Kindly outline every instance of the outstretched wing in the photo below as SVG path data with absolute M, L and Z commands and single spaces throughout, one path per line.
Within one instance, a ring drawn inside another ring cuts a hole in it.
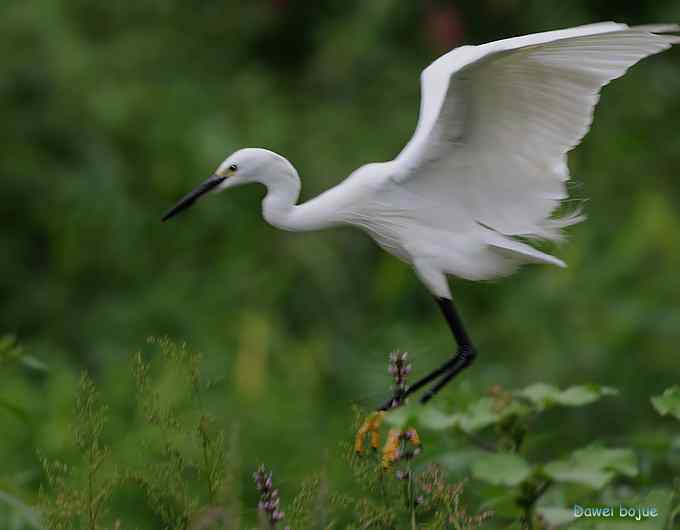
M 430 202 L 463 211 L 472 219 L 505 235 L 526 235 L 553 239 L 559 237 L 559 228 L 575 220 L 550 220 L 551 213 L 567 195 L 565 183 L 569 178 L 566 153 L 578 144 L 589 129 L 601 88 L 643 58 L 664 50 L 680 42 L 680 37 L 661 34 L 679 30 L 677 25 L 633 26 L 608 22 L 509 39 L 478 46 L 463 46 L 442 56 L 425 69 L 421 76 L 421 104 L 418 124 L 413 137 L 396 159 L 401 170 L 394 180 Z

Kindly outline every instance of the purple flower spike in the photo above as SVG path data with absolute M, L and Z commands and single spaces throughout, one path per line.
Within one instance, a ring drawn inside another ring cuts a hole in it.
M 260 498 L 258 504 L 258 510 L 263 513 L 272 530 L 276 530 L 277 524 L 284 519 L 285 513 L 279 509 L 280 499 L 278 489 L 273 488 L 272 474 L 261 464 L 253 476 L 257 489 L 260 493 Z M 290 527 L 285 527 L 284 530 L 290 530 Z
M 394 396 L 390 404 L 390 408 L 396 408 L 400 406 L 404 403 L 404 399 L 402 396 L 407 389 L 406 378 L 411 370 L 411 365 L 408 361 L 408 354 L 405 352 L 395 352 L 390 353 L 389 359 L 388 372 L 393 378 L 394 383 L 392 387 L 394 394 Z

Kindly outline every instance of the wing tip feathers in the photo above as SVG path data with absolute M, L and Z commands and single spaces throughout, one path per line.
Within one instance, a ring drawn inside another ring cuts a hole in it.
M 672 35 L 666 35 L 669 33 L 673 33 L 680 32 L 680 24 L 650 24 L 646 25 L 631 26 L 629 30 L 640 31 L 652 35 L 660 39 L 664 42 L 670 45 L 676 44 L 680 44 L 680 36 Z
M 671 33 L 680 31 L 680 24 L 647 24 L 643 25 L 631 26 L 630 29 L 650 33 Z

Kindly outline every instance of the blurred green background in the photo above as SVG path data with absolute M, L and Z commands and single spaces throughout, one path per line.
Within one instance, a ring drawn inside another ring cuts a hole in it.
M 243 490 L 250 489 L 250 471 L 262 460 L 276 471 L 282 490 L 323 465 L 351 428 L 353 402 L 374 407 L 388 394 L 387 353 L 396 348 L 410 352 L 416 378 L 438 364 L 452 351 L 451 339 L 434 303 L 407 266 L 381 251 L 363 233 L 350 229 L 304 234 L 279 233 L 260 218 L 261 188 L 247 186 L 205 201 L 177 220 L 163 225 L 159 217 L 177 198 L 208 176 L 225 156 L 243 146 L 263 146 L 289 157 L 303 178 L 303 201 L 337 183 L 362 163 L 392 159 L 410 137 L 417 117 L 420 70 L 442 53 L 458 45 L 606 20 L 636 24 L 680 21 L 678 0 L 545 2 L 535 0 L 312 2 L 277 0 L 238 2 L 4 0 L 0 9 L 0 113 L 4 125 L 0 145 L 0 334 L 15 334 L 26 353 L 48 369 L 4 365 L 0 382 L 0 485 L 32 503 L 42 478 L 36 451 L 69 460 L 73 399 L 80 371 L 89 370 L 110 407 L 109 439 L 114 449 L 128 450 L 139 423 L 132 412 L 129 354 L 140 349 L 153 358 L 146 337 L 168 335 L 203 353 L 207 373 L 223 380 L 210 394 L 210 408 L 239 432 Z M 570 158 L 572 197 L 584 199 L 588 221 L 569 230 L 569 242 L 554 251 L 570 268 L 528 267 L 507 280 L 475 284 L 453 280 L 453 293 L 481 353 L 477 364 L 443 393 L 438 406 L 456 407 L 498 383 L 511 388 L 540 380 L 559 385 L 593 382 L 619 387 L 622 395 L 589 411 L 552 418 L 558 428 L 557 446 L 583 444 L 596 437 L 615 443 L 624 437 L 644 439 L 658 424 L 647 397 L 677 382 L 680 323 L 680 49 L 649 58 L 605 90 L 591 132 Z M 146 513 L 138 524 L 153 525 L 153 517 Z

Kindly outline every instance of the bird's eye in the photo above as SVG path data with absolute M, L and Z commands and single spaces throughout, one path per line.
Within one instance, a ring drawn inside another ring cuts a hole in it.
M 238 170 L 238 166 L 235 164 L 231 164 L 228 169 L 232 172 L 236 172 Z

